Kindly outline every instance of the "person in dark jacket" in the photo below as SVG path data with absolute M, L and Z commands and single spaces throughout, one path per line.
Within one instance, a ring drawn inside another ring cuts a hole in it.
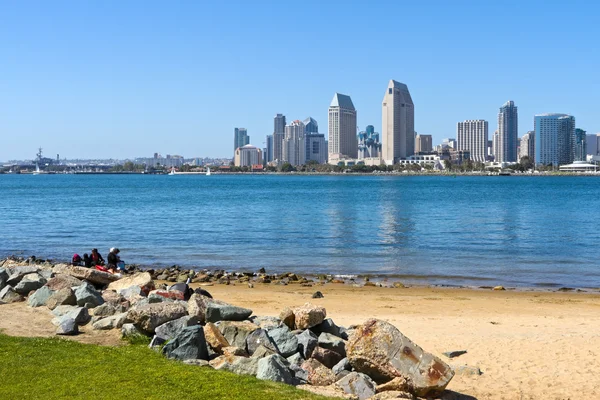
M 104 265 L 105 261 L 96 248 L 93 248 L 90 257 L 92 261 L 92 266 L 100 265 Z
M 117 273 L 118 266 L 120 259 L 119 255 L 120 251 L 118 248 L 111 248 L 107 258 L 108 258 L 107 269 L 108 267 L 109 272 L 113 273 Z

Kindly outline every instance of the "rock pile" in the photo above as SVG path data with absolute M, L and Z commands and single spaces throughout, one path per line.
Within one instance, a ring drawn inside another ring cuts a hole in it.
M 123 337 L 152 336 L 150 346 L 168 357 L 190 364 L 254 376 L 261 379 L 301 386 L 310 390 L 316 387 L 354 399 L 403 397 L 407 398 L 440 396 L 454 374 L 451 368 L 437 357 L 424 351 L 389 323 L 374 319 L 348 329 L 336 325 L 323 308 L 309 303 L 284 309 L 278 317 L 253 316 L 251 310 L 205 296 L 206 292 L 198 289 L 186 302 L 184 292 L 165 289 L 156 290 L 151 271 L 116 280 L 115 276 L 99 271 L 65 265 L 54 266 L 4 262 L 0 271 L 0 302 L 7 303 L 26 300 L 31 307 L 47 307 L 55 317 L 53 321 L 59 335 L 73 335 L 79 333 L 79 327 L 91 323 L 92 328 L 97 330 L 120 329 Z

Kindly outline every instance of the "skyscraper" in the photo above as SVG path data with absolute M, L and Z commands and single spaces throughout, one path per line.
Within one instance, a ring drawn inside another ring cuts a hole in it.
M 301 121 L 297 120 L 288 125 L 285 126 L 285 136 L 283 142 L 283 161 L 295 166 L 304 164 L 306 160 L 306 156 L 305 151 L 306 151 L 305 136 L 305 126 Z
M 283 160 L 283 143 L 285 132 L 286 121 L 286 117 L 281 114 L 277 114 L 274 118 L 273 144 L 273 160 L 277 160 L 279 161 Z
M 273 161 L 273 135 L 267 135 L 266 138 L 266 148 L 264 156 L 266 160 L 267 163 Z
M 245 128 L 234 128 L 234 153 L 237 148 L 242 147 L 248 144 L 249 144 L 249 137 Z
M 357 124 L 357 113 L 350 97 L 346 95 L 335 93 L 329 108 L 328 117 L 329 141 L 329 162 L 336 162 L 341 158 L 357 158 L 358 146 L 356 132 Z
M 318 124 L 316 120 L 311 117 L 307 117 L 303 122 L 303 123 L 305 127 L 305 133 L 308 134 L 314 133 L 318 133 Z
M 596 156 L 600 155 L 600 133 L 596 133 L 598 134 L 590 134 L 586 135 L 586 149 L 587 155 L 591 155 Z
M 360 131 L 358 137 L 358 159 L 373 158 L 379 158 L 381 154 L 381 145 L 379 137 L 380 137 L 379 133 L 375 132 L 373 125 L 368 125 L 365 131 Z
M 564 114 L 543 114 L 534 116 L 535 134 L 535 164 L 558 166 L 568 164 L 573 161 L 573 147 L 575 132 L 575 117 Z
M 457 150 L 462 151 L 468 150 L 470 153 L 472 161 L 481 162 L 485 162 L 487 157 L 488 129 L 488 122 L 484 120 L 465 120 L 467 121 L 457 123 Z
M 415 154 L 424 153 L 428 153 L 432 152 L 433 148 L 432 147 L 432 136 L 430 135 L 421 135 L 417 134 L 415 138 Z
M 521 138 L 520 152 L 519 156 L 519 160 L 524 157 L 529 157 L 533 161 L 535 154 L 535 131 L 530 131 Z
M 586 145 L 586 131 L 581 129 L 577 128 L 575 130 L 573 150 L 574 154 L 573 161 L 586 161 L 587 150 Z
M 495 161 L 500 162 L 517 162 L 518 130 L 518 111 L 513 101 L 508 101 L 500 108 L 498 116 L 498 154 L 495 154 Z
M 415 147 L 414 112 L 414 105 L 408 89 L 406 85 L 390 79 L 382 104 L 382 157 L 384 162 L 389 165 L 393 164 L 414 154 Z
M 327 162 L 327 153 L 328 151 L 324 133 L 318 133 L 318 122 L 310 116 L 303 121 L 305 128 L 305 163 L 309 161 L 314 161 L 320 164 Z

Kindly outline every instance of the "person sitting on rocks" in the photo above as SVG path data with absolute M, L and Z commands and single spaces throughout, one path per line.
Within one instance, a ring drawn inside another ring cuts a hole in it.
M 92 260 L 87 253 L 84 253 L 83 259 L 83 263 L 84 267 L 89 268 L 93 267 L 92 266 Z
M 121 265 L 122 263 L 119 256 L 120 250 L 117 248 L 111 248 L 109 253 L 108 256 L 108 262 L 107 267 L 110 273 L 116 273 Z
M 92 265 L 94 266 L 99 265 L 104 265 L 105 261 L 96 248 L 94 248 L 95 249 L 92 249 L 91 255 L 90 257 L 92 261 Z

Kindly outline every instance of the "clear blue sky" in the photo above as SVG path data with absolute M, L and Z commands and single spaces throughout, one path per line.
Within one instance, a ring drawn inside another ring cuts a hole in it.
M 510 99 L 519 107 L 520 136 L 533 128 L 533 114 L 558 111 L 575 115 L 578 126 L 592 133 L 600 131 L 599 25 L 600 5 L 591 1 L 399 1 L 315 1 L 54 1 L 0 0 L 0 160 L 33 158 L 39 145 L 48 156 L 73 158 L 150 156 L 154 151 L 185 156 L 232 156 L 233 127 L 247 127 L 252 144 L 262 146 L 265 135 L 272 133 L 274 114 L 283 112 L 289 121 L 313 116 L 319 123 L 321 132 L 327 133 L 327 109 L 335 91 L 350 95 L 358 111 L 358 123 L 362 129 L 369 123 L 381 130 L 381 103 L 389 78 L 408 84 L 415 103 L 415 129 L 420 133 L 433 135 L 435 143 L 455 135 L 456 122 L 466 119 L 488 119 L 491 135 L 497 127 L 497 108 Z

